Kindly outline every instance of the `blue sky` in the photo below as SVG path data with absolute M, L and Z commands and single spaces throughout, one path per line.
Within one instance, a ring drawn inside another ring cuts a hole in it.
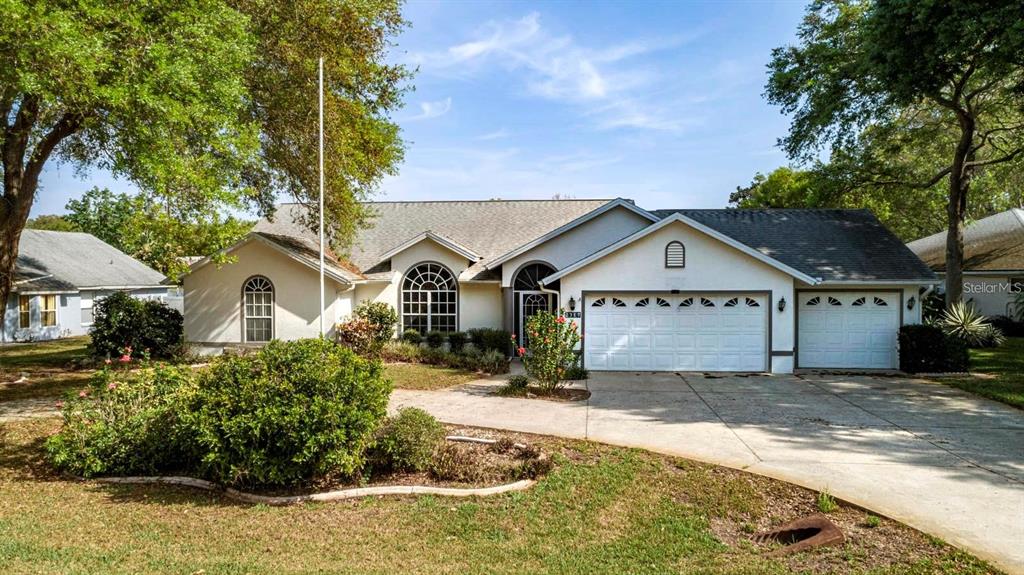
M 699 3 L 685 2 L 412 2 L 405 8 L 412 27 L 400 37 L 392 59 L 420 67 L 405 108 L 394 115 L 409 145 L 400 175 L 384 180 L 378 199 L 399 200 L 578 197 L 627 197 L 647 208 L 690 207 L 723 207 L 735 186 L 748 183 L 755 172 L 770 170 L 786 162 L 774 142 L 786 132 L 788 120 L 761 98 L 771 48 L 791 42 L 805 4 L 756 2 Z M 66 201 L 94 185 L 131 192 L 133 185 L 96 170 L 78 178 L 72 168 L 50 166 L 43 175 L 43 190 L 32 214 L 61 213 Z

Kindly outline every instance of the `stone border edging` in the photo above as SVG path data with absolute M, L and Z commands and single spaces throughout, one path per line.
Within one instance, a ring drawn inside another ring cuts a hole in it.
M 184 476 L 128 476 L 118 477 L 96 478 L 98 482 L 112 484 L 161 484 L 185 486 L 224 494 L 229 498 L 248 503 L 284 506 L 307 502 L 324 502 L 383 495 L 415 495 L 430 494 L 456 497 L 487 496 L 525 490 L 536 484 L 535 480 L 522 480 L 507 484 L 483 488 L 458 488 L 414 485 L 408 486 L 400 485 L 352 488 L 319 493 L 291 496 L 267 496 L 243 492 L 229 487 L 225 487 L 210 481 Z M 447 441 L 487 444 L 495 444 L 498 440 L 459 436 L 445 436 Z M 515 442 L 514 447 L 522 449 L 527 445 Z
M 165 484 L 186 486 L 216 492 L 220 492 L 231 498 L 242 502 L 278 506 L 292 505 L 305 502 L 326 502 L 380 495 L 412 495 L 431 494 L 457 497 L 478 496 L 487 496 L 528 489 L 537 483 L 533 480 L 521 480 L 513 483 L 484 488 L 456 488 L 412 485 L 414 486 L 386 486 L 355 488 L 303 495 L 289 496 L 266 496 L 243 492 L 204 480 L 183 476 L 131 476 L 125 477 L 97 478 L 98 482 L 113 484 Z

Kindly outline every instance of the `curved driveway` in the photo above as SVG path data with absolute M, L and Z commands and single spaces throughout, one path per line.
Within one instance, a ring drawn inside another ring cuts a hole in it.
M 565 403 L 496 397 L 492 393 L 502 380 L 484 380 L 444 391 L 395 390 L 391 407 L 420 406 L 446 422 L 569 437 L 637 447 L 737 468 L 803 485 L 814 490 L 828 489 L 840 498 L 901 521 L 967 549 L 1013 573 L 1024 573 L 1024 412 L 942 385 L 904 378 L 876 376 L 704 376 L 697 374 L 596 372 L 586 383 L 593 395 L 587 402 Z

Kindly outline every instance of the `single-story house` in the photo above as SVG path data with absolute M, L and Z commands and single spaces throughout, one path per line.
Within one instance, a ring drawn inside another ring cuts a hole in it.
M 27 229 L 22 232 L 14 274 L 13 288 L 7 303 L 3 324 L 0 328 L 0 343 L 47 340 L 86 334 L 92 324 L 94 302 L 115 291 L 128 291 L 137 297 L 163 300 L 169 293 L 162 274 L 88 233 L 47 231 Z
M 990 316 L 1004 315 L 1012 317 L 1014 296 L 1024 290 L 1024 209 L 1011 209 L 967 224 L 964 231 L 963 298 L 981 313 Z M 909 243 L 908 247 L 944 280 L 947 233 L 944 231 Z
M 645 210 L 622 198 L 598 200 L 376 202 L 367 206 L 374 214 L 372 225 L 359 231 L 348 258 L 326 254 L 326 318 L 329 326 L 344 319 L 360 301 L 386 301 L 400 312 L 401 329 L 453 331 L 481 327 L 506 328 L 529 348 L 522 325 L 536 311 L 561 309 L 581 327 L 583 364 L 590 370 L 749 371 L 787 373 L 796 368 L 897 368 L 897 328 L 920 321 L 919 289 L 937 282 L 935 274 L 867 210 Z M 272 221 L 260 221 L 249 236 L 229 250 L 236 263 L 218 266 L 207 259 L 194 263 L 183 281 L 186 339 L 203 349 L 313 336 L 319 333 L 318 245 L 316 237 L 295 221 L 303 206 L 284 203 Z

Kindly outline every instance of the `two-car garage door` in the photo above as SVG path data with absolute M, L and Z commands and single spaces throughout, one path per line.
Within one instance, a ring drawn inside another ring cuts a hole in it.
M 609 293 L 605 294 L 588 294 L 584 302 L 584 350 L 586 368 L 593 370 L 711 371 L 764 371 L 768 369 L 768 299 L 764 293 L 701 294 L 669 295 L 662 293 L 640 294 Z

